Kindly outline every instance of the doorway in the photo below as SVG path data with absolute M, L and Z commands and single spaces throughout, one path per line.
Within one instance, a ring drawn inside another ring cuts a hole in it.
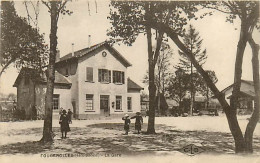
M 110 112 L 109 101 L 109 95 L 101 95 L 100 98 L 100 115 L 108 117 L 106 116 L 110 116 Z

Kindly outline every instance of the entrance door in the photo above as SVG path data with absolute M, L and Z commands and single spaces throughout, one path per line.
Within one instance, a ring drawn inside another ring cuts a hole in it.
M 109 95 L 101 95 L 100 98 L 100 115 L 107 116 L 111 115 L 110 114 L 109 103 Z

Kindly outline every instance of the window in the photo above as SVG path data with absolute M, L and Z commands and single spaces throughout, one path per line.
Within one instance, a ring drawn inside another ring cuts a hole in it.
M 69 75 L 69 70 L 70 69 L 66 68 L 66 72 L 65 76 L 68 77 Z
M 93 82 L 93 68 L 91 67 L 86 67 L 86 81 Z
M 110 83 L 111 81 L 111 71 L 110 71 L 106 69 L 99 69 L 98 72 L 98 80 L 99 82 Z
M 132 111 L 132 98 L 131 97 L 127 97 L 127 105 L 128 111 Z
M 86 94 L 86 110 L 93 110 L 93 94 Z
M 53 94 L 53 102 L 52 100 L 53 104 L 53 110 L 58 110 L 59 108 L 59 94 Z
M 116 110 L 122 110 L 122 96 L 116 96 Z
M 113 83 L 117 83 L 124 84 L 124 72 L 120 71 L 113 71 Z

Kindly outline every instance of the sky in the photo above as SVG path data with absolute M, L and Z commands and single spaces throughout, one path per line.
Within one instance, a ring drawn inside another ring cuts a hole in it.
M 218 12 L 215 12 L 212 16 L 208 16 L 202 19 L 194 20 L 188 23 L 193 25 L 200 34 L 201 38 L 203 38 L 203 47 L 207 49 L 207 53 L 208 57 L 207 61 L 203 67 L 206 70 L 214 70 L 218 79 L 217 87 L 221 90 L 233 83 L 234 77 L 234 69 L 236 50 L 239 37 L 239 20 L 236 20 L 234 24 L 225 21 L 226 19 L 226 15 Z M 109 14 L 109 1 L 97 1 L 97 12 L 94 0 L 85 1 L 81 0 L 75 0 L 68 3 L 66 8 L 74 12 L 71 16 L 65 15 L 66 16 L 61 15 L 58 24 L 58 48 L 62 57 L 72 51 L 72 43 L 74 43 L 74 51 L 75 51 L 88 47 L 88 35 L 91 35 L 91 45 L 93 45 L 104 41 L 108 39 L 107 32 L 111 25 L 107 17 Z M 148 68 L 147 43 L 146 37 L 141 34 L 140 35 L 132 46 L 127 46 L 122 44 L 113 46 L 133 65 L 127 71 L 130 78 L 143 87 L 148 87 L 142 83 L 143 78 Z M 13 87 L 14 82 L 19 72 L 12 66 L 10 66 L 0 79 L 0 92 L 5 94 L 16 93 L 16 88 Z M 40 6 L 38 24 L 41 33 L 45 33 L 45 37 L 46 43 L 49 43 L 50 23 L 50 16 L 46 7 L 41 4 Z M 244 57 L 243 66 L 242 79 L 248 80 L 252 80 L 251 51 L 250 46 L 247 45 Z M 21 2 L 16 2 L 15 6 L 19 15 L 26 16 L 26 12 L 24 4 Z M 169 43 L 174 52 L 172 63 L 175 64 L 178 62 L 178 48 L 170 40 Z M 253 36 L 258 44 L 260 43 L 260 32 L 255 32 Z M 173 68 L 169 68 L 173 71 Z

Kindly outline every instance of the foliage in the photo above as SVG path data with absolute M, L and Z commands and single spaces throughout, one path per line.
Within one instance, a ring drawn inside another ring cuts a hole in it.
M 256 12 L 256 8 L 259 8 L 259 3 L 256 1 L 208 1 L 210 2 L 205 2 L 200 4 L 205 8 L 213 9 L 216 11 L 218 11 L 227 14 L 226 19 L 227 22 L 234 23 L 234 21 L 236 18 L 240 18 L 242 20 L 248 20 L 248 25 L 252 25 L 255 26 L 260 32 L 260 24 L 259 13 Z
M 195 16 L 194 13 L 198 10 L 193 6 L 197 3 L 193 2 L 182 2 L 166 1 L 158 2 L 153 1 L 151 2 L 145 1 L 147 2 L 141 1 L 112 1 L 110 6 L 111 6 L 109 19 L 112 25 L 107 34 L 112 37 L 117 40 L 117 39 L 122 40 L 124 44 L 131 45 L 140 33 L 146 33 L 145 26 L 150 25 L 148 21 L 146 23 L 147 17 L 145 10 L 146 6 L 149 5 L 152 11 L 150 17 L 151 18 L 150 22 L 156 22 L 163 23 L 169 25 L 177 34 L 183 35 L 185 31 L 184 27 L 187 23 L 187 21 Z
M 180 104 L 182 100 L 183 100 L 186 95 L 186 94 L 189 89 L 189 78 L 190 78 L 189 74 L 185 73 L 185 71 L 181 69 L 179 69 L 175 72 L 175 76 L 171 78 L 170 82 L 169 83 L 169 87 L 168 85 L 167 89 L 171 98 L 175 101 Z
M 44 39 L 43 35 L 39 34 L 38 29 L 34 28 L 28 24 L 25 18 L 18 16 L 14 7 L 14 2 L 8 1 L 1 2 L 2 7 L 1 14 L 1 58 L 0 62 L 2 67 L 1 74 L 11 63 L 15 63 L 16 68 L 20 69 L 22 67 L 29 67 L 37 69 L 43 68 L 41 67 L 46 65 L 47 55 L 47 45 L 45 45 Z
M 155 82 L 157 90 L 157 91 L 161 92 L 165 92 L 165 88 L 170 79 L 170 69 L 169 69 L 171 64 L 170 63 L 171 58 L 172 60 L 173 51 L 170 46 L 166 42 L 162 42 L 162 44 L 159 56 L 156 64 L 155 71 Z M 149 76 L 148 71 L 147 71 L 144 77 L 143 82 L 144 83 L 148 85 L 149 85 Z
M 210 90 L 209 89 L 206 83 L 201 76 L 202 75 L 197 74 L 199 75 L 199 79 L 201 80 L 200 82 L 199 91 L 198 89 L 199 93 L 200 93 L 207 98 L 207 97 L 211 97 L 213 96 L 213 92 Z M 218 79 L 214 71 L 213 71 L 207 70 L 209 71 L 206 71 L 213 82 L 213 83 L 217 83 Z
M 202 65 L 205 63 L 207 58 L 206 49 L 202 50 L 201 48 L 203 40 L 199 35 L 199 32 L 191 25 L 190 25 L 188 30 L 185 34 L 183 38 L 183 42 L 186 48 L 190 50 L 191 54 L 192 53 L 199 64 Z M 179 49 L 179 53 L 181 57 L 180 59 L 180 63 L 177 65 L 182 68 L 186 71 L 190 71 L 192 74 L 191 69 L 193 67 L 194 67 L 191 63 L 190 59 L 189 59 L 185 53 L 180 50 Z

